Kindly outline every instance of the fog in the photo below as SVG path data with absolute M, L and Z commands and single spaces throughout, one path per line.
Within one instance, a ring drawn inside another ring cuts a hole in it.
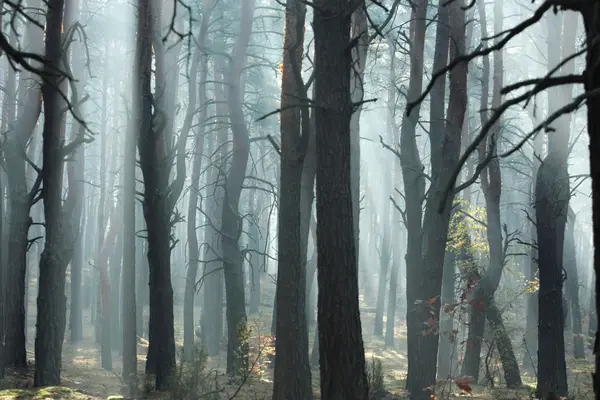
M 519 398 L 593 397 L 594 343 L 597 328 L 593 214 L 595 168 L 598 68 L 592 0 L 525 2 L 514 0 L 464 1 L 220 0 L 29 0 L 17 2 L 4 0 L 0 38 L 0 385 L 0 398 L 88 398 L 259 399 L 444 399 L 456 396 Z

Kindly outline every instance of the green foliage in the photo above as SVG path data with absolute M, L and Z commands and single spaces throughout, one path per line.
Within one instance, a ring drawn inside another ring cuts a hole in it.
M 464 265 L 465 260 L 481 259 L 490 253 L 487 240 L 487 230 L 485 225 L 487 221 L 487 217 L 485 208 L 477 207 L 466 201 L 457 199 L 454 203 L 454 208 L 451 219 L 450 224 L 446 251 L 452 252 L 464 263 L 458 263 L 458 268 L 464 270 L 474 267 L 473 265 Z
M 219 395 L 222 390 L 219 386 L 216 372 L 211 371 L 206 368 L 208 358 L 203 348 L 197 344 L 189 361 L 182 361 L 179 366 L 175 378 L 168 395 L 170 399 L 176 400 L 195 400 L 197 399 L 216 400 L 220 399 Z
M 383 392 L 385 391 L 384 376 L 383 368 L 381 359 L 372 357 L 371 363 L 367 365 L 367 377 L 369 385 L 371 392 L 376 393 Z

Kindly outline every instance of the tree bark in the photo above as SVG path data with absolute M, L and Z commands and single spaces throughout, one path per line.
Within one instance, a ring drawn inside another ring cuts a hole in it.
M 278 267 L 276 291 L 276 346 L 273 399 L 277 400 L 296 399 L 312 399 L 311 379 L 308 355 L 308 332 L 306 316 L 306 247 L 302 248 L 302 186 L 303 166 L 307 151 L 310 136 L 309 113 L 306 106 L 307 96 L 301 74 L 304 45 L 304 37 L 306 5 L 297 0 L 288 0 L 286 6 L 286 17 L 284 43 L 281 100 L 280 128 L 281 132 L 281 165 L 279 195 L 278 234 Z M 304 103 L 304 107 L 293 106 L 300 102 Z
M 153 127 L 151 80 L 153 25 L 152 7 L 148 0 L 139 0 L 138 29 L 136 51 L 139 56 L 137 60 L 140 109 L 140 134 L 138 140 L 138 146 L 140 157 L 140 164 L 144 179 L 144 191 L 143 210 L 147 228 L 150 302 L 149 335 L 150 345 L 147 358 L 146 371 L 156 374 L 156 390 L 168 389 L 175 370 L 175 349 L 173 303 L 170 261 L 171 245 L 170 241 L 171 225 L 170 219 L 174 193 L 169 190 L 166 157 L 166 141 L 164 127 Z M 164 82 L 158 86 L 157 92 L 164 86 Z M 157 79 L 165 78 L 161 76 Z
M 37 303 L 37 328 L 35 344 L 35 363 L 34 386 L 60 385 L 61 356 L 66 320 L 65 273 L 73 251 L 79 219 L 71 216 L 74 193 L 70 187 L 65 207 L 62 203 L 62 185 L 64 166 L 64 139 L 61 134 L 61 111 L 63 103 L 57 89 L 61 78 L 55 71 L 60 70 L 63 53 L 61 46 L 61 33 L 63 22 L 64 0 L 52 0 L 47 3 L 48 7 L 46 25 L 45 48 L 48 75 L 42 87 L 43 104 L 44 110 L 42 188 L 46 231 L 45 246 L 40 259 L 39 289 Z
M 566 115 L 559 118 L 552 126 L 561 134 L 548 135 L 548 153 L 542 162 L 538 171 L 535 192 L 536 217 L 539 255 L 539 315 L 538 326 L 544 328 L 538 330 L 539 349 L 544 351 L 538 351 L 538 381 L 537 389 L 538 395 L 544 398 L 552 394 L 558 396 L 567 396 L 568 392 L 564 337 L 563 285 L 563 254 L 566 222 L 570 192 L 567 163 L 571 120 L 570 116 Z M 565 13 L 564 28 L 564 35 L 555 27 L 563 25 L 560 16 L 548 14 L 548 70 L 555 68 L 560 62 L 574 53 L 578 18 L 577 13 Z M 567 88 L 552 88 L 548 90 L 548 112 L 550 116 L 572 98 L 572 87 Z M 569 74 L 574 72 L 574 62 L 567 62 L 561 69 L 561 73 Z M 562 57 L 557 44 L 562 42 Z
M 4 143 L 3 155 L 6 163 L 8 200 L 8 230 L 9 234 L 7 250 L 4 313 L 5 332 L 4 345 L 5 349 L 4 356 L 5 366 L 27 368 L 26 345 L 26 299 L 27 252 L 29 247 L 28 234 L 32 221 L 30 215 L 33 199 L 39 188 L 40 182 L 36 181 L 31 189 L 28 189 L 25 157 L 27 144 L 35 129 L 41 110 L 41 78 L 33 73 L 22 71 L 19 84 L 19 95 L 22 105 L 19 109 L 16 121 L 14 120 L 15 110 L 14 98 L 4 105 L 11 106 L 2 109 L 7 122 L 11 124 Z M 24 50 L 37 54 L 43 54 L 43 32 L 31 22 L 26 29 L 27 44 Z M 5 96 L 14 95 L 14 70 L 13 81 L 8 81 Z M 29 6 L 41 8 L 41 1 L 35 1 Z M 44 18 L 36 17 L 37 22 Z
M 368 399 L 368 394 L 359 306 L 358 269 L 356 238 L 354 232 L 351 173 L 351 115 L 354 110 L 350 90 L 350 74 L 353 56 L 346 50 L 350 40 L 351 11 L 348 2 L 343 0 L 316 0 L 313 19 L 315 58 L 315 103 L 320 105 L 315 109 L 316 121 L 317 172 L 317 236 L 319 293 L 318 306 L 318 316 L 320 351 L 321 398 L 325 400 Z M 358 8 L 364 7 L 364 2 L 359 2 Z

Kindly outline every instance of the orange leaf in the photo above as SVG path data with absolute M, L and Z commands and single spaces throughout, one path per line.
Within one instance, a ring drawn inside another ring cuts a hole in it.
M 459 304 L 446 304 L 444 307 L 444 312 L 448 314 L 453 312 L 458 305 Z
M 472 389 L 470 385 L 473 381 L 473 378 L 470 376 L 463 376 L 461 377 L 456 377 L 455 376 L 454 381 L 458 388 L 467 393 L 470 394 L 472 393 Z

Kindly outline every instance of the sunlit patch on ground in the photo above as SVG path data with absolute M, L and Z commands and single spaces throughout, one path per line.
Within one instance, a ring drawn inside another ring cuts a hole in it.
M 30 389 L 33 379 L 33 366 L 25 373 L 10 373 L 8 379 L 3 380 L 1 388 L 19 388 L 0 391 L 0 400 L 17 399 L 29 399 L 104 400 L 111 397 L 115 400 L 126 390 L 121 378 L 121 357 L 117 351 L 113 351 L 113 371 L 102 370 L 99 346 L 94 339 L 94 329 L 88 318 L 84 334 L 85 340 L 76 347 L 65 341 L 63 356 L 63 387 L 37 390 Z M 226 348 L 223 344 L 219 356 L 207 358 L 206 371 L 215 371 L 215 378 L 222 393 L 222 398 L 228 399 L 236 393 L 236 399 L 245 400 L 271 399 L 273 371 L 262 357 L 272 350 L 270 339 L 272 316 L 272 307 L 263 307 L 259 313 L 249 315 L 248 320 L 251 331 L 250 342 L 254 357 L 260 352 L 261 359 L 259 365 L 240 390 L 239 383 L 229 381 L 223 372 L 226 365 Z M 398 310 L 394 332 L 395 346 L 386 347 L 383 337 L 374 337 L 374 309 L 361 303 L 361 313 L 366 362 L 370 364 L 374 358 L 381 360 L 386 389 L 403 399 L 408 397 L 404 390 L 407 370 L 406 347 L 406 324 L 400 320 L 405 311 Z M 535 386 L 535 372 L 521 369 L 522 379 L 526 388 L 518 391 L 505 389 L 501 380 L 501 369 L 496 372 L 496 389 L 472 385 L 473 392 L 469 394 L 462 392 L 452 380 L 438 381 L 438 399 L 461 398 L 500 400 L 519 399 L 533 399 L 532 390 Z M 569 378 L 569 388 L 573 398 L 587 400 L 593 398 L 590 373 L 594 367 L 589 360 L 574 360 L 568 360 Z M 148 340 L 140 336 L 138 344 L 138 372 L 143 376 L 148 345 Z M 177 348 L 179 352 L 183 343 L 183 320 L 181 311 L 176 307 L 175 312 Z M 319 397 L 319 368 L 312 368 L 313 392 Z M 145 393 L 139 398 L 170 400 L 165 394 Z M 33 349 L 35 321 L 33 320 L 28 331 L 29 349 Z M 309 350 L 313 349 L 314 327 L 309 334 Z M 27 356 L 33 361 L 34 354 L 30 351 Z M 566 337 L 565 343 L 570 346 L 571 341 Z M 33 318 L 35 314 L 31 312 L 29 316 Z M 572 350 L 568 349 L 568 354 L 572 354 Z
M 55 400 L 59 399 L 64 400 L 91 400 L 96 398 L 79 392 L 67 387 L 46 387 L 48 388 L 34 389 L 12 389 L 0 391 L 0 400 L 18 399 L 21 400 Z

